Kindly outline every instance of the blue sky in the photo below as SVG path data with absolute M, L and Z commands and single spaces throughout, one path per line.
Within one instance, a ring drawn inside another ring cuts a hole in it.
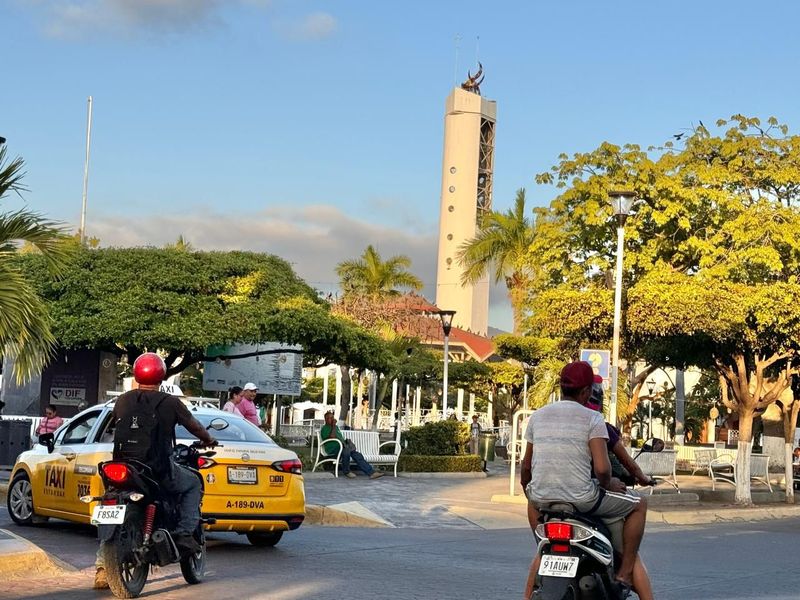
M 533 176 L 551 166 L 561 152 L 587 151 L 604 141 L 656 144 L 702 120 L 707 126 L 734 113 L 780 118 L 795 131 L 800 120 L 796 71 L 800 50 L 796 27 L 799 11 L 791 2 L 763 2 L 755 12 L 751 2 L 475 2 L 460 0 L 389 2 L 346 0 L 4 0 L 0 5 L 4 74 L 0 105 L 0 134 L 8 139 L 9 151 L 27 160 L 27 206 L 74 225 L 79 221 L 87 96 L 94 96 L 94 121 L 87 230 L 107 245 L 163 244 L 183 234 L 199 248 L 244 248 L 275 253 L 290 260 L 300 274 L 322 290 L 335 286 L 334 264 L 357 255 L 371 242 L 385 255 L 409 254 L 433 299 L 444 102 L 456 74 L 460 83 L 478 56 L 487 71 L 482 93 L 498 102 L 494 206 L 507 209 L 518 187 L 527 187 L 529 201 L 544 206 L 554 191 L 534 185 Z M 491 324 L 509 329 L 511 317 L 501 289 L 492 296 Z M 2 208 L 22 205 L 12 198 Z

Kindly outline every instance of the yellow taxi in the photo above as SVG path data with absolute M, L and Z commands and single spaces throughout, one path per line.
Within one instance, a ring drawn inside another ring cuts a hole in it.
M 272 546 L 279 542 L 284 531 L 298 529 L 305 517 L 305 496 L 301 462 L 294 452 L 280 447 L 263 431 L 241 417 L 215 409 L 194 404 L 189 406 L 193 416 L 206 426 L 214 419 L 223 419 L 229 426 L 213 433 L 220 444 L 213 457 L 201 460 L 200 474 L 204 485 L 202 513 L 205 518 L 213 518 L 217 522 L 206 526 L 209 531 L 229 531 L 245 534 L 251 543 L 258 546 Z M 46 446 L 39 444 L 19 456 L 12 471 L 7 496 L 8 513 L 17 524 L 24 525 L 51 517 L 89 524 L 94 504 L 80 501 L 81 496 L 100 496 L 103 492 L 103 484 L 97 472 L 98 463 L 111 459 L 113 445 L 112 402 L 86 409 L 56 431 L 52 442 Z M 195 439 L 180 425 L 175 433 L 178 443 L 191 443 Z

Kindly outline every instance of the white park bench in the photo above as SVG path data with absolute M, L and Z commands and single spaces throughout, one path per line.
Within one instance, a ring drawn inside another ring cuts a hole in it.
M 712 480 L 712 491 L 715 490 L 715 485 L 717 481 L 729 483 L 735 486 L 737 479 L 737 471 L 734 457 L 728 454 L 723 454 L 710 462 L 708 469 L 709 475 Z M 771 485 L 769 479 L 769 455 L 757 454 L 751 454 L 750 461 L 750 478 L 767 486 L 770 492 L 772 492 Z
M 718 457 L 716 449 L 708 448 L 694 448 L 694 458 L 692 464 L 692 476 L 698 471 L 708 471 L 709 466 L 713 460 L 714 460 Z
M 663 481 L 671 485 L 680 493 L 677 481 L 676 472 L 677 451 L 673 450 L 664 450 L 660 452 L 642 452 L 635 460 L 644 473 L 654 479 Z M 654 492 L 651 485 L 650 493 Z
M 394 465 L 394 476 L 397 477 L 397 467 L 401 449 L 399 444 L 395 440 L 380 443 L 379 432 L 364 430 L 343 430 L 342 433 L 345 438 L 350 440 L 354 443 L 356 450 L 362 454 L 367 462 L 373 465 Z M 342 448 L 342 442 L 337 439 L 322 439 L 318 431 L 316 437 L 317 448 L 315 464 L 312 473 L 318 466 L 328 463 L 333 463 L 335 476 L 338 477 L 338 473 Z M 324 444 L 336 443 L 336 454 L 328 454 L 324 453 Z M 394 445 L 394 452 L 390 454 L 381 454 L 380 449 L 390 445 Z

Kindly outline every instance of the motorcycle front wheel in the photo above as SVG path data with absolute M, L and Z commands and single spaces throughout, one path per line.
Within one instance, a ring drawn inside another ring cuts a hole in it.
M 135 527 L 130 531 L 130 535 L 120 527 L 112 539 L 103 545 L 103 560 L 109 586 L 115 597 L 127 599 L 139 597 L 146 582 L 149 571 L 149 564 L 136 561 L 132 549 L 140 546 L 142 542 L 140 530 L 137 532 Z

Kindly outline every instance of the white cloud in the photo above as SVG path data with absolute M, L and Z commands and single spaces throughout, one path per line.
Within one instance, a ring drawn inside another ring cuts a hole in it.
M 160 246 L 175 242 L 180 234 L 198 250 L 245 250 L 272 253 L 290 262 L 296 273 L 313 287 L 325 293 L 338 291 L 338 279 L 334 269 L 339 262 L 360 256 L 368 244 L 373 244 L 384 258 L 401 254 L 409 256 L 412 261 L 411 270 L 426 284 L 421 294 L 434 303 L 438 238 L 435 226 L 402 228 L 377 225 L 352 217 L 331 205 L 314 205 L 299 208 L 273 207 L 256 214 L 225 214 L 201 210 L 188 214 L 163 215 L 134 220 L 126 217 L 102 215 L 91 216 L 87 224 L 87 234 L 100 238 L 101 246 Z M 511 330 L 510 306 L 503 285 L 490 288 L 490 316 L 492 325 Z
M 281 20 L 275 21 L 273 25 L 274 29 L 280 34 L 289 39 L 300 41 L 308 41 L 324 39 L 331 36 L 336 32 L 338 25 L 334 16 L 324 12 L 316 12 L 307 15 L 298 20 L 293 21 Z

